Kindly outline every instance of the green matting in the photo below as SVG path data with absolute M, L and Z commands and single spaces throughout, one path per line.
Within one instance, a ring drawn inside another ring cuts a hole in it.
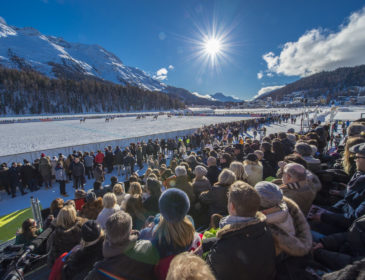
M 28 218 L 33 218 L 33 215 L 30 207 L 25 209 L 19 210 L 7 215 L 0 217 L 0 243 L 2 243 L 14 238 L 16 233 L 18 229 L 20 229 L 23 222 L 25 220 Z

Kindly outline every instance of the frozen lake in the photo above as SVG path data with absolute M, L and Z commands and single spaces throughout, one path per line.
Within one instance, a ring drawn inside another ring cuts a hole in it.
M 243 117 L 234 117 L 224 116 L 220 117 L 186 116 L 180 118 L 175 116 L 170 119 L 165 116 L 159 116 L 157 120 L 152 120 L 152 117 L 138 120 L 134 117 L 129 117 L 117 118 L 109 122 L 105 122 L 103 118 L 97 119 L 87 119 L 85 123 L 80 124 L 80 120 L 73 120 L 42 122 L 35 122 L 4 124 L 0 125 L 0 156 L 64 147 L 99 142 L 142 136 L 160 133 L 197 128 L 207 125 L 224 122 L 228 122 L 247 119 Z

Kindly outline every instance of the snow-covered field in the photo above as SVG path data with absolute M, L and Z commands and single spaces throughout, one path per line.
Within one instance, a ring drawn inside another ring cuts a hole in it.
M 175 117 L 169 119 L 165 116 L 161 116 L 156 120 L 152 120 L 152 117 L 138 120 L 134 117 L 129 117 L 117 118 L 107 123 L 102 119 L 87 119 L 85 123 L 80 124 L 80 120 L 74 120 L 43 122 L 35 122 L 4 124 L 0 125 L 0 157 L 13 154 L 44 150 L 100 142 L 157 134 L 192 129 L 215 123 L 228 122 L 245 119 L 242 117 Z

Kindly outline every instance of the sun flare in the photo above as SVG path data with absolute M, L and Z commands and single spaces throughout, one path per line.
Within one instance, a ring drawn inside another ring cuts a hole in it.
M 207 40 L 204 45 L 205 52 L 209 55 L 213 56 L 217 55 L 221 50 L 222 46 L 221 41 L 215 38 L 211 38 Z

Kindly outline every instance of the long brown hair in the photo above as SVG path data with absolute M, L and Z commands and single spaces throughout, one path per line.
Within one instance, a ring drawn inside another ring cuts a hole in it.
M 194 237 L 195 229 L 193 225 L 190 220 L 186 217 L 182 220 L 178 222 L 173 223 L 169 222 L 161 216 L 160 221 L 156 229 L 155 234 L 158 238 L 159 245 L 164 238 L 168 244 L 172 244 L 175 247 L 179 247 L 184 248 L 189 246 L 192 244 Z
M 347 141 L 345 147 L 344 153 L 343 156 L 343 164 L 344 170 L 346 173 L 350 175 L 351 170 L 353 166 L 355 163 L 353 158 L 355 155 L 350 152 L 349 149 L 353 146 L 357 144 L 364 143 L 365 141 L 365 139 L 362 137 L 350 137 Z
M 27 218 L 22 224 L 22 227 L 21 232 L 23 235 L 24 239 L 28 242 L 29 242 L 34 239 L 37 235 L 36 236 L 36 231 L 38 230 L 36 226 L 35 220 L 31 218 Z

